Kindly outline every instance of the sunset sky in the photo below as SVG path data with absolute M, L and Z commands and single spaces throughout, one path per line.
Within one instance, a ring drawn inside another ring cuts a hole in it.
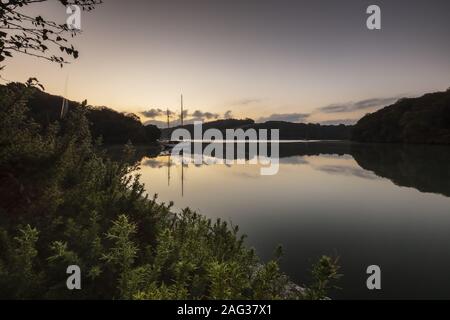
M 58 65 L 24 56 L 14 56 L 2 74 L 8 80 L 23 81 L 35 75 L 51 94 L 65 95 L 65 82 L 68 77 L 67 97 L 74 100 L 87 99 L 90 104 L 108 106 L 119 111 L 134 112 L 144 121 L 164 121 L 159 112 L 168 108 L 175 112 L 179 112 L 179 99 L 182 92 L 191 118 L 213 119 L 231 115 L 238 118 L 250 117 L 258 121 L 274 119 L 298 122 L 348 123 L 403 96 L 416 96 L 427 92 L 444 90 L 450 87 L 450 0 L 395 1 L 333 0 L 226 0 L 151 0 L 104 0 L 104 4 L 91 12 L 82 14 L 82 34 L 72 41 L 80 52 L 80 58 L 62 69 Z M 65 7 L 56 3 L 49 5 L 34 4 L 32 12 L 64 23 L 66 18 Z M 382 30 L 371 31 L 366 28 L 366 7 L 377 3 L 382 9 Z

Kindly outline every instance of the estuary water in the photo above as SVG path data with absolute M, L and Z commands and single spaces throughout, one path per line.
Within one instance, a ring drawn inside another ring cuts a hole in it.
M 310 142 L 280 142 L 280 166 L 277 175 L 264 176 L 259 173 L 261 165 L 248 163 L 227 165 L 210 161 L 199 164 L 192 163 L 193 154 L 184 154 L 182 158 L 162 154 L 155 156 L 141 156 L 140 163 L 142 180 L 149 194 L 158 194 L 159 201 L 174 201 L 174 210 L 189 207 L 211 218 L 221 218 L 238 225 L 248 237 L 247 244 L 255 249 L 262 259 L 269 260 L 278 244 L 283 246 L 282 270 L 300 285 L 309 282 L 309 269 L 313 261 L 324 254 L 339 256 L 344 276 L 339 284 L 342 289 L 331 292 L 331 298 L 373 299 L 410 298 L 450 298 L 450 147 L 432 146 L 362 144 L 334 141 Z M 366 267 L 377 264 L 381 269 L 381 290 L 369 291 L 366 285 Z

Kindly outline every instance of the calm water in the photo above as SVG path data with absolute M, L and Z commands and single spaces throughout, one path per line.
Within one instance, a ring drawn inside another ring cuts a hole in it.
M 263 259 L 269 259 L 278 243 L 284 246 L 283 270 L 299 285 L 308 281 L 308 270 L 313 260 L 323 254 L 335 254 L 340 256 L 344 277 L 340 284 L 343 290 L 331 293 L 332 298 L 450 298 L 450 151 L 448 147 L 352 144 L 344 142 L 281 143 L 280 150 L 281 161 L 279 173 L 273 176 L 261 176 L 258 165 L 186 164 L 182 167 L 179 160 L 169 156 L 144 157 L 141 161 L 142 180 L 150 194 L 158 193 L 160 201 L 174 201 L 176 208 L 190 207 L 209 217 L 230 220 L 248 235 L 248 242 Z M 366 290 L 366 267 L 372 264 L 380 265 L 382 272 L 382 291 L 375 292 Z

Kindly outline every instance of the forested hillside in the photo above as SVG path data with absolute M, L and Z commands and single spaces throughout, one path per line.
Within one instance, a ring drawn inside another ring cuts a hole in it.
M 94 139 L 101 137 L 104 144 L 124 144 L 130 141 L 135 144 L 142 144 L 155 142 L 160 136 L 160 131 L 157 127 L 152 125 L 144 126 L 136 115 L 132 114 L 121 113 L 106 107 L 94 107 L 86 104 L 85 107 L 91 133 Z M 59 96 L 49 94 L 33 86 L 27 103 L 28 105 L 30 114 L 35 121 L 45 127 L 60 119 L 61 115 L 61 109 L 63 98 Z M 24 85 L 19 83 L 13 83 L 8 85 L 9 89 L 19 90 L 23 90 Z M 79 108 L 80 104 L 73 101 L 68 101 L 69 110 Z
M 417 143 L 430 144 L 450 144 L 450 89 L 445 92 L 430 93 L 418 98 L 408 98 L 402 99 L 392 105 L 365 116 L 354 127 L 352 133 L 352 139 L 356 141 L 365 142 Z

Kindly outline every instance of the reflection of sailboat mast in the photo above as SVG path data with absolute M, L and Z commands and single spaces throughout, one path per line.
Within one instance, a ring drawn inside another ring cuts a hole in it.
M 182 150 L 181 157 L 181 164 L 182 168 L 181 179 L 181 192 L 182 198 L 184 195 L 184 153 Z M 183 98 L 183 94 L 181 94 L 181 106 L 180 121 L 182 127 L 184 125 L 184 121 Z
M 184 195 L 184 159 L 183 157 L 182 164 L 182 169 L 181 182 L 182 194 L 182 198 Z
M 183 102 L 183 96 L 181 93 L 181 112 L 180 116 L 181 120 L 180 123 L 181 121 L 181 126 L 185 125 L 184 124 L 184 117 Z
M 169 152 L 168 159 L 168 186 L 170 186 L 170 174 L 171 160 L 171 156 Z

